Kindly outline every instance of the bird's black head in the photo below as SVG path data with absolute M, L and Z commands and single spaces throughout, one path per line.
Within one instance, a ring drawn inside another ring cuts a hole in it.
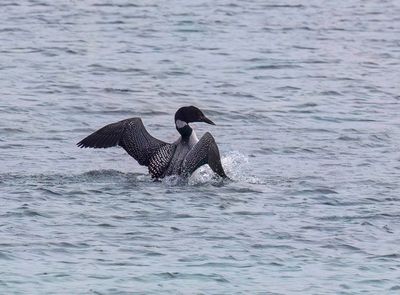
M 180 121 L 185 123 L 198 122 L 204 122 L 209 124 L 216 125 L 212 121 L 205 116 L 201 110 L 194 106 L 188 106 L 186 107 L 182 107 L 178 109 L 175 115 L 175 122 Z
M 212 121 L 205 116 L 201 110 L 194 106 L 189 106 L 185 107 L 180 107 L 175 114 L 175 122 L 177 130 L 183 135 L 190 135 L 192 130 L 188 124 L 188 123 L 195 122 L 204 122 L 209 124 L 216 125 Z

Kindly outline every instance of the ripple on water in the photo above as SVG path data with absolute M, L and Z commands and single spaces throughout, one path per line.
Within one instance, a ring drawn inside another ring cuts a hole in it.
M 0 119 L 0 294 L 128 294 L 135 293 L 202 294 L 397 294 L 399 290 L 399 187 L 399 124 L 398 33 L 400 12 L 396 1 L 326 1 L 275 3 L 263 1 L 156 1 L 20 1 L 1 1 L 0 22 Z M 172 115 L 180 105 L 198 105 L 218 125 L 194 124 L 199 135 L 210 130 L 220 146 L 223 165 L 231 181 L 221 180 L 207 167 L 198 170 L 186 181 L 173 177 L 154 182 L 147 174 L 147 170 L 125 155 L 122 149 L 80 150 L 74 144 L 101 125 L 137 115 L 148 121 L 150 133 L 171 143 L 177 138 Z

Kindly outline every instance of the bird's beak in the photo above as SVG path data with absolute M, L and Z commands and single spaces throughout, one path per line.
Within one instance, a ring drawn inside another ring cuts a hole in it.
M 205 116 L 201 118 L 201 122 L 204 122 L 212 125 L 216 125 L 216 124 L 206 117 Z

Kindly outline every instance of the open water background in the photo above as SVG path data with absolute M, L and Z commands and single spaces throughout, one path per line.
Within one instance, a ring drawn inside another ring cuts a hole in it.
M 254 0 L 144 1 L 26 1 L 5 0 L 0 2 L 0 294 L 400 294 L 400 286 L 400 2 L 395 0 L 283 1 Z M 191 104 L 199 106 L 218 126 L 195 124 L 198 136 L 209 130 L 218 142 L 226 169 L 233 182 L 224 184 L 205 168 L 196 173 L 185 186 L 170 180 L 152 182 L 143 168 L 118 148 L 103 150 L 80 150 L 75 145 L 80 139 L 106 124 L 139 115 L 151 133 L 168 142 L 178 138 L 172 118 L 178 107 Z

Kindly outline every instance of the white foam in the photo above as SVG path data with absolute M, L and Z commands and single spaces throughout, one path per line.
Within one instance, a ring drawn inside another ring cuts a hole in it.
M 251 168 L 249 164 L 249 158 L 243 154 L 237 151 L 233 151 L 228 153 L 221 158 L 222 165 L 228 177 L 235 181 L 251 183 L 257 184 L 262 182 L 256 177 L 251 175 Z M 220 181 L 220 178 L 215 175 L 208 165 L 204 165 L 193 173 L 189 179 L 189 184 L 192 185 Z

